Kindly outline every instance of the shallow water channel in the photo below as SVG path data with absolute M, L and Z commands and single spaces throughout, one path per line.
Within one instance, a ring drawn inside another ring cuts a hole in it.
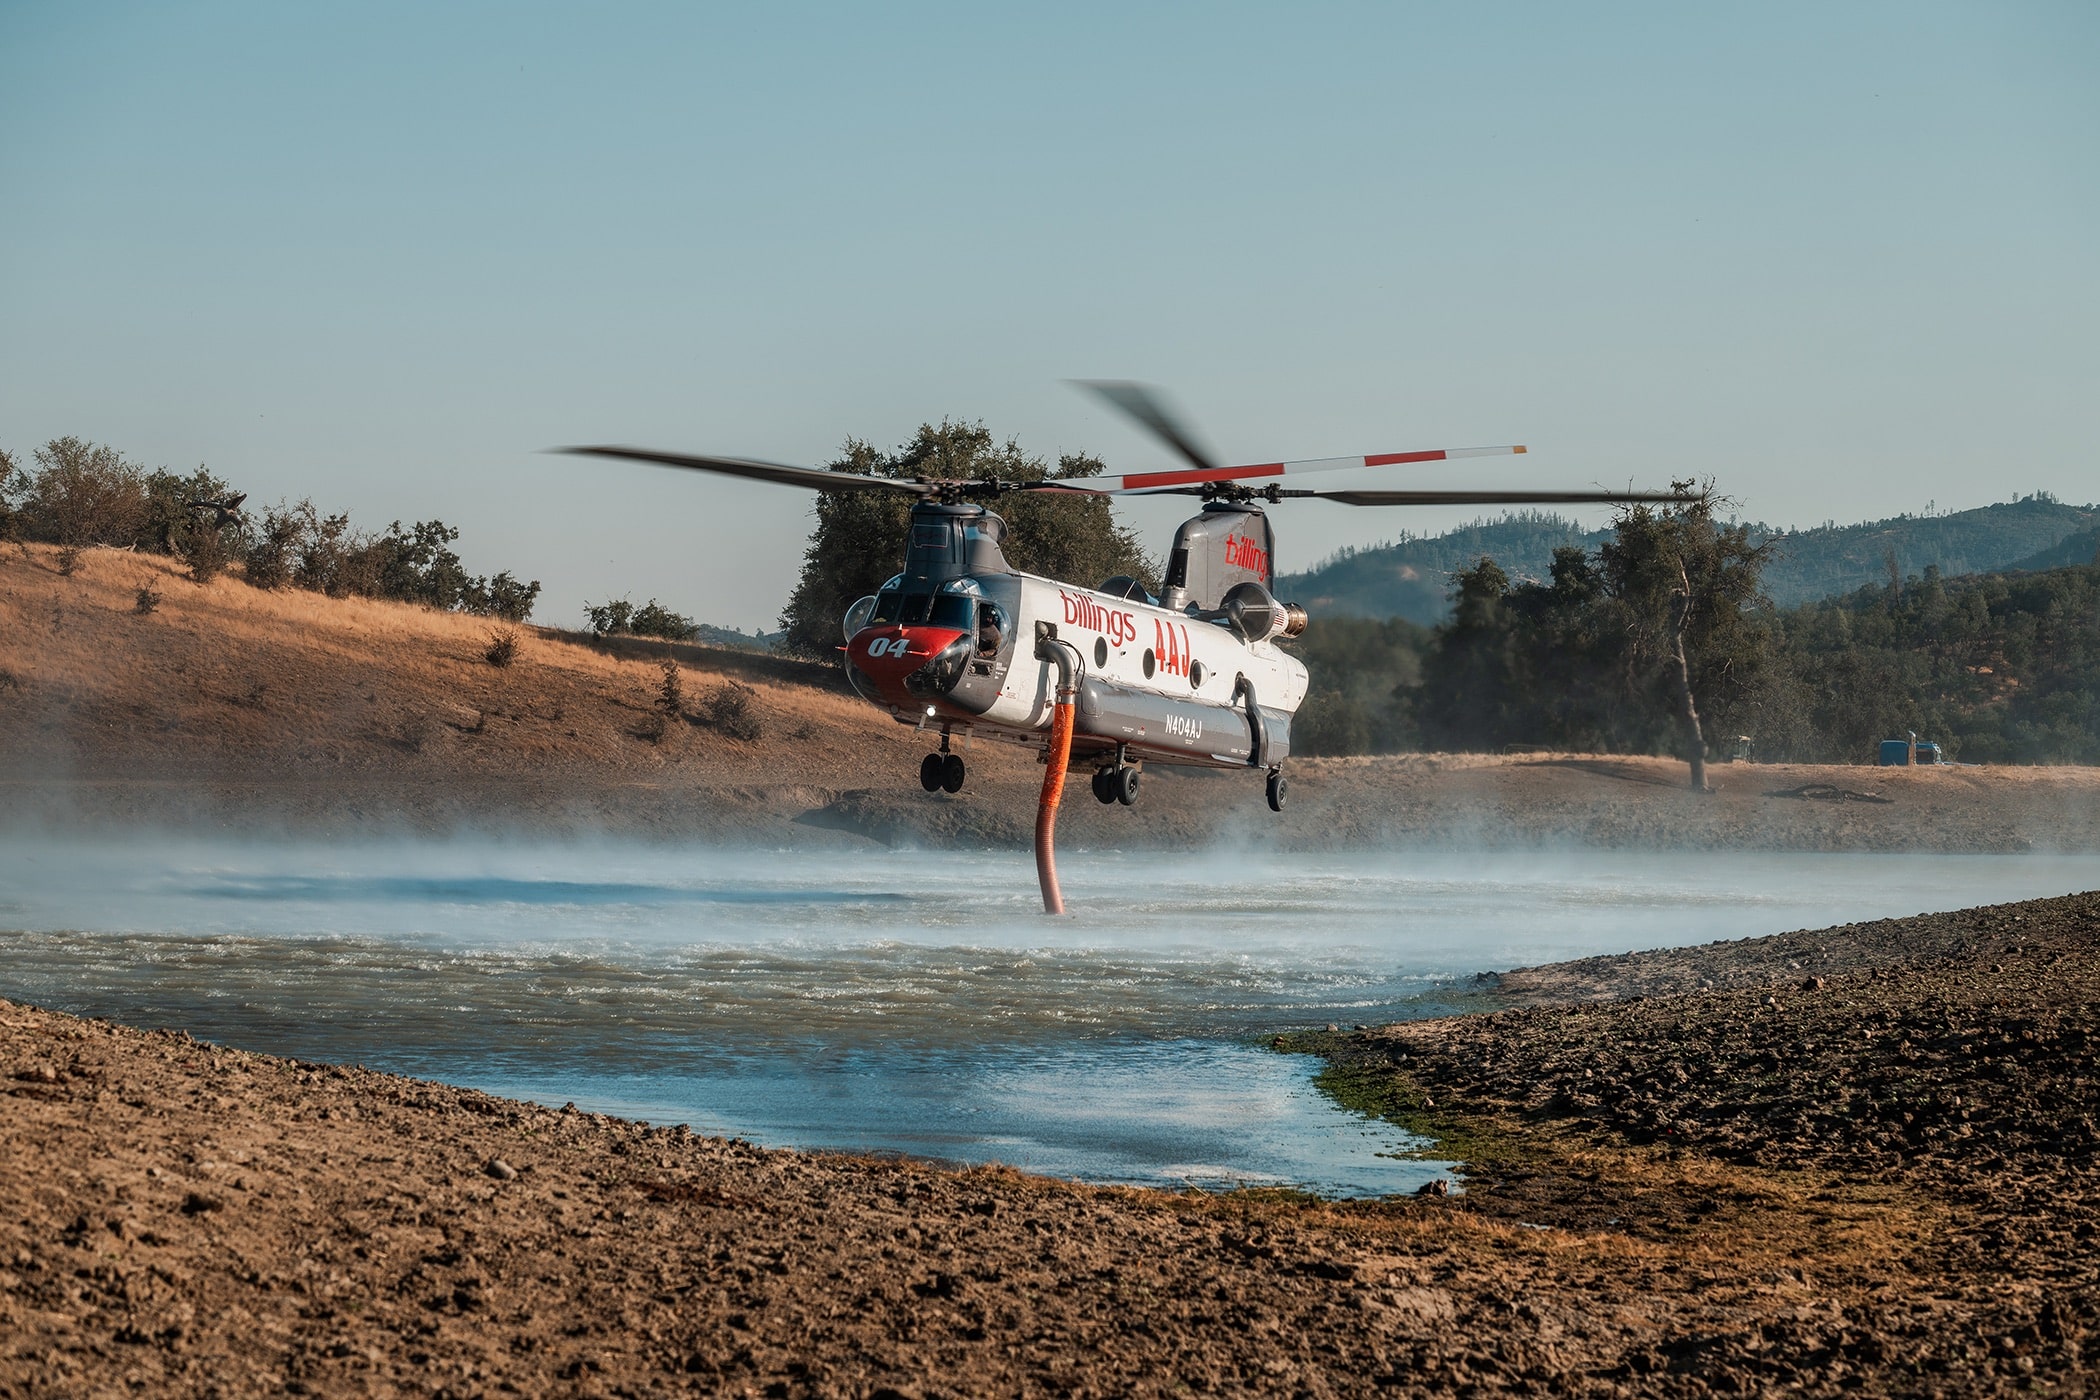
M 1423 1014 L 1425 991 L 1477 971 L 2068 892 L 2092 883 L 2090 857 L 1604 853 L 1061 854 L 1070 918 L 1043 917 L 1026 854 L 763 851 L 562 842 L 234 843 L 154 835 L 96 840 L 0 834 L 0 931 L 0 995 L 303 1058 L 344 1061 L 779 1145 L 900 1152 L 1095 1180 L 1166 1185 L 1287 1184 L 1343 1196 L 1407 1191 L 1446 1168 L 1395 1156 L 1409 1145 L 1395 1129 L 1333 1107 L 1311 1085 L 1317 1063 L 1259 1047 L 1276 1029 Z

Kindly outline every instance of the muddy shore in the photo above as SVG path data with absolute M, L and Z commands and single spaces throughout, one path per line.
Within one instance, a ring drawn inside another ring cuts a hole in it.
M 1366 1204 L 1092 1188 L 984 1169 L 770 1151 L 348 1067 L 304 1064 L 19 1006 L 1 1006 L 0 1395 L 785 1395 L 1567 1393 L 2083 1392 L 2100 1357 L 2100 1260 L 2093 1005 L 2100 986 L 2100 895 L 2081 896 L 1490 975 L 1462 990 L 1481 1013 L 1360 1033 L 1290 1037 L 1283 1048 L 1325 1053 L 1336 1095 L 1406 1122 L 1470 1164 L 1454 1194 Z

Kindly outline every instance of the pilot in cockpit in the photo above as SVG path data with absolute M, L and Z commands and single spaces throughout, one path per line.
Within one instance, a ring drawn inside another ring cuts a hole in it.
M 977 624 L 976 647 L 978 654 L 983 657 L 992 657 L 998 653 L 1003 643 L 1003 635 L 998 608 L 993 603 L 981 601 L 977 609 Z

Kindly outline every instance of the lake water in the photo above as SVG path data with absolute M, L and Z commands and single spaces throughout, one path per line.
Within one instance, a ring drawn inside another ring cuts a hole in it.
M 1289 1184 L 1344 1196 L 1408 1191 L 1447 1168 L 1394 1156 L 1410 1145 L 1392 1128 L 1334 1108 L 1311 1086 L 1317 1063 L 1260 1046 L 1277 1029 L 1422 1014 L 1426 992 L 1476 971 L 2067 892 L 2096 884 L 2092 857 L 1562 853 L 1060 854 L 1070 918 L 1042 916 L 1027 854 L 759 851 L 593 842 L 233 843 L 145 834 L 94 841 L 0 834 L 0 931 L 0 995 L 303 1058 L 350 1062 L 777 1145 L 900 1152 L 1095 1180 L 1165 1185 Z

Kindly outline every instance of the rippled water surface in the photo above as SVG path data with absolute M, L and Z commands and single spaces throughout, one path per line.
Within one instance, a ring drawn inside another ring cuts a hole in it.
M 1290 1183 L 1344 1195 L 1408 1190 L 1442 1168 L 1391 1156 L 1407 1145 L 1393 1130 L 1332 1108 L 1310 1085 L 1315 1064 L 1257 1048 L 1277 1028 L 1420 1014 L 1423 992 L 1474 971 L 2050 894 L 2091 885 L 2089 857 L 1780 856 L 1756 854 L 1061 854 L 1070 919 L 1041 916 L 1029 857 L 1002 853 L 809 853 L 561 843 L 231 844 L 148 836 L 98 843 L 0 835 L 0 930 L 0 992 L 21 999 L 307 1058 L 342 1060 L 786 1145 L 897 1151 L 1121 1182 Z

